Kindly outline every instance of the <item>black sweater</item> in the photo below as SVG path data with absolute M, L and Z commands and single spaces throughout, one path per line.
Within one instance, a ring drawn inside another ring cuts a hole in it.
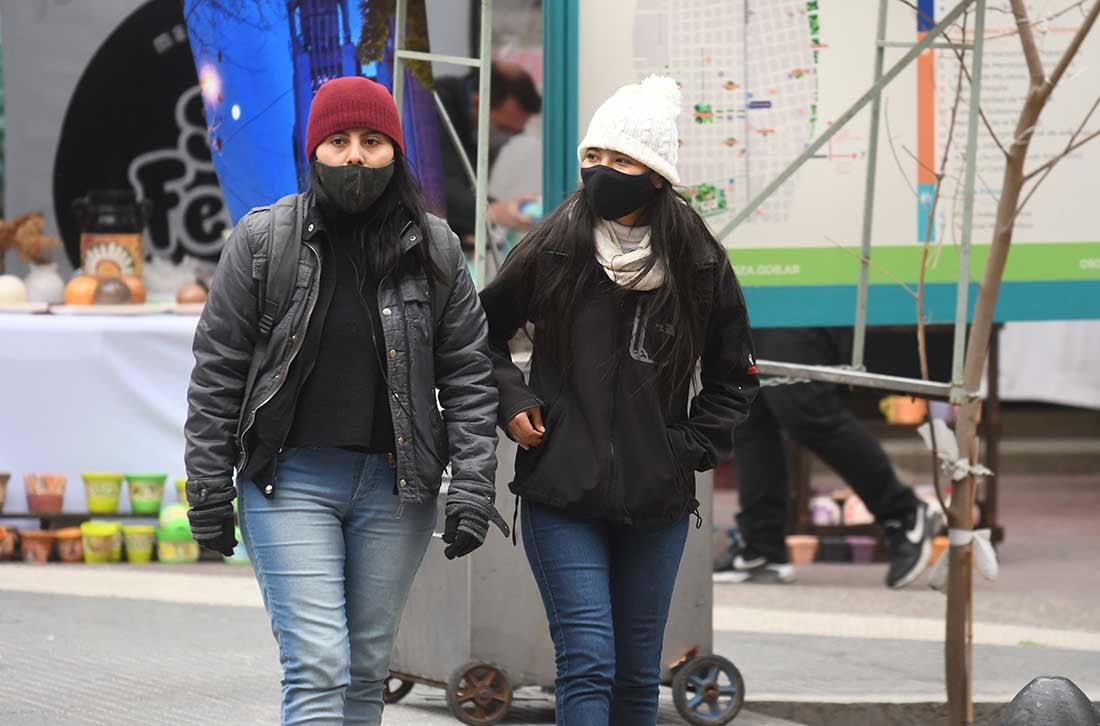
M 394 432 L 382 367 L 382 330 L 377 303 L 377 281 L 371 273 L 362 251 L 349 230 L 330 224 L 325 235 L 325 265 L 322 269 L 320 296 L 299 359 L 304 380 L 294 408 L 293 423 L 287 438 L 286 446 L 328 446 L 375 452 L 392 452 L 394 445 Z
M 689 402 L 689 385 L 682 385 L 670 399 L 659 395 L 647 351 L 657 347 L 646 342 L 647 336 L 668 334 L 669 327 L 655 324 L 648 312 L 654 293 L 617 290 L 602 271 L 574 303 L 572 362 L 567 375 L 538 346 L 538 331 L 554 311 L 533 310 L 531 295 L 542 283 L 550 266 L 566 264 L 559 250 L 527 251 L 521 243 L 494 282 L 480 295 L 489 323 L 490 348 L 500 394 L 500 418 L 503 426 L 520 411 L 542 405 L 546 433 L 538 449 L 518 450 L 512 492 L 546 505 L 600 516 L 610 521 L 638 525 L 654 525 L 674 521 L 696 508 L 693 472 L 709 470 L 732 455 L 733 429 L 747 414 L 758 387 L 745 303 L 731 266 L 722 258 L 699 263 L 692 285 L 700 292 L 699 332 L 703 335 L 701 389 Z M 535 348 L 529 383 L 512 362 L 507 342 L 527 320 L 536 324 Z

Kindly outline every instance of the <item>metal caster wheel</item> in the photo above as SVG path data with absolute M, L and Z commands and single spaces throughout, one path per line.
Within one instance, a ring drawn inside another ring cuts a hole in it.
M 388 705 L 396 703 L 408 695 L 415 683 L 411 681 L 406 681 L 392 675 L 384 682 L 383 699 L 384 703 Z
M 509 711 L 512 701 L 512 686 L 503 671 L 493 665 L 477 662 L 470 662 L 458 668 L 452 675 L 447 688 L 447 702 L 453 716 L 463 723 L 473 726 L 482 726 L 499 722 Z
M 690 659 L 675 673 L 672 684 L 674 702 L 678 712 L 688 723 L 700 726 L 718 726 L 732 722 L 743 706 L 745 691 L 743 679 L 735 665 L 727 659 L 716 655 L 706 655 Z

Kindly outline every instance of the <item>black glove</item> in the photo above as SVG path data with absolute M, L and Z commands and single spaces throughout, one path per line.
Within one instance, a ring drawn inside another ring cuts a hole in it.
M 447 496 L 445 530 L 442 539 L 448 546 L 443 553 L 449 560 L 467 555 L 479 547 L 484 542 L 491 521 L 499 527 L 506 537 L 509 533 L 508 527 L 493 505 L 491 499 L 458 491 L 453 491 Z
M 442 539 L 448 545 L 445 549 L 444 553 L 448 560 L 468 555 L 482 545 L 487 528 L 487 521 L 480 524 L 481 533 L 479 537 L 469 530 L 479 528 L 479 524 L 473 521 L 469 521 L 471 517 L 455 514 L 446 516 L 445 529 Z M 466 527 L 460 529 L 465 520 Z
M 205 507 L 188 509 L 188 515 L 193 539 L 203 548 L 220 553 L 227 557 L 232 555 L 237 543 L 235 536 L 235 519 L 231 502 L 225 502 Z

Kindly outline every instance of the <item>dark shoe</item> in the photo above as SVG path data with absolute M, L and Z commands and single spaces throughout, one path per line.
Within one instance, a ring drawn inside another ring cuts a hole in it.
M 906 587 L 919 577 L 928 566 L 931 554 L 934 523 L 934 518 L 927 503 L 921 501 L 903 520 L 889 520 L 883 523 L 887 543 L 890 553 L 890 563 L 886 579 L 886 586 L 896 589 Z
M 747 545 L 738 533 L 734 535 L 729 547 L 721 552 L 715 559 L 713 569 L 715 573 L 732 571 L 747 572 L 763 566 L 767 563 L 767 559 Z
M 765 564 L 751 570 L 746 571 L 730 570 L 722 572 L 715 572 L 712 578 L 714 583 L 782 584 L 788 584 L 795 581 L 795 570 L 792 564 L 786 563 L 765 562 Z
M 732 544 L 715 559 L 713 581 L 719 583 L 764 582 L 785 583 L 794 581 L 794 568 L 787 562 L 771 562 L 767 557 L 752 549 L 739 535 L 735 535 Z

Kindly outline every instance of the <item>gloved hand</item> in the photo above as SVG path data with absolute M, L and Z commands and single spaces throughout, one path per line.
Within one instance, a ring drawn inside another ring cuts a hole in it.
M 490 522 L 495 523 L 507 537 L 509 533 L 508 527 L 493 505 L 491 499 L 459 491 L 453 491 L 449 494 L 446 506 L 445 530 L 442 539 L 448 546 L 443 553 L 449 560 L 467 555 L 477 549 L 484 541 L 488 531 Z
M 193 539 L 206 549 L 220 553 L 227 557 L 232 555 L 237 543 L 235 536 L 235 519 L 231 502 L 224 502 L 204 507 L 188 509 L 188 515 Z
M 488 528 L 488 521 L 477 521 L 476 516 L 455 514 L 446 516 L 445 529 L 442 539 L 448 545 L 445 549 L 444 553 L 447 559 L 455 559 L 469 554 L 482 545 Z

